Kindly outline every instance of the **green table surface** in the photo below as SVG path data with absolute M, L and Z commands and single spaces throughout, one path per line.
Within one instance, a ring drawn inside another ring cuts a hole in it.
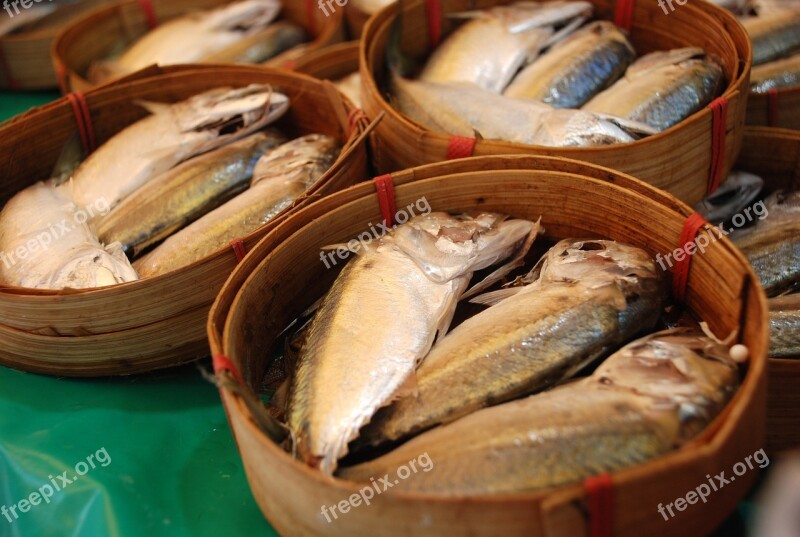
M 0 537 L 115 537 L 273 536 L 278 535 L 267 523 L 254 501 L 216 388 L 203 378 L 196 364 L 171 370 L 123 378 L 76 380 L 28 374 L 0 367 Z M 0 121 L 55 99 L 57 93 L 0 93 Z M 39 505 L 23 505 L 24 513 L 17 507 L 13 513 L 8 509 L 27 497 Z M 48 493 L 47 484 L 53 491 L 48 504 L 40 496 Z M 66 470 L 68 485 L 60 478 Z M 53 483 L 63 489 L 56 492 Z M 198 365 L 210 368 L 207 362 Z
M 134 377 L 81 380 L 57 378 L 24 373 L 0 366 L 0 537 L 137 537 L 272 536 L 277 535 L 263 517 L 252 496 L 216 388 L 202 377 L 198 367 L 210 368 L 208 362 Z M 56 98 L 57 93 L 0 93 L 0 121 Z M 749 518 L 750 504 L 744 504 L 717 533 L 721 537 L 744 535 L 744 517 Z M 16 519 L 8 509 L 24 499 L 31 499 L 39 505 L 23 505 L 24 513 L 16 507 Z M 46 504 L 40 496 L 48 493 L 47 486 L 53 491 Z

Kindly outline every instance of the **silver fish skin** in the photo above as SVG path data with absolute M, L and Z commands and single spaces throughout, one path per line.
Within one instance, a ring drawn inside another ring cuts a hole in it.
M 417 389 L 415 394 L 400 398 L 391 405 L 380 410 L 360 434 L 359 444 L 369 443 L 375 445 L 404 438 L 443 423 L 448 423 L 482 408 L 540 391 L 573 375 L 583 367 L 644 330 L 652 329 L 661 314 L 665 288 L 650 256 L 640 249 L 608 241 L 567 241 L 557 244 L 546 256 L 540 276 L 531 284 L 494 293 L 490 303 L 501 301 L 465 321 L 434 346 L 416 373 Z
M 256 134 L 191 159 L 155 178 L 126 198 L 109 213 L 101 217 L 94 226 L 101 241 L 105 243 L 120 242 L 124 251 L 133 258 L 149 246 L 162 240 L 181 228 L 214 209 L 235 195 L 247 188 L 252 178 L 255 165 L 264 154 L 286 141 L 282 134 L 275 132 Z
M 458 302 L 474 272 L 505 260 L 527 249 L 539 226 L 527 220 L 506 220 L 502 214 L 456 215 L 435 212 L 413 218 L 379 240 L 359 250 L 359 256 L 347 264 L 322 302 L 311 324 L 299 356 L 290 395 L 287 419 L 298 458 L 330 475 L 346 452 L 348 444 L 379 407 L 388 404 L 430 349 L 436 335 L 446 333 Z
M 757 66 L 783 57 L 794 51 L 800 49 L 800 9 L 796 5 L 794 8 L 772 12 L 756 17 L 747 17 L 740 20 L 750 36 L 753 48 L 753 66 Z
M 397 467 L 424 452 L 434 464 L 432 471 L 416 473 L 401 483 L 397 490 L 431 493 L 453 496 L 508 493 L 537 490 L 578 482 L 591 476 L 640 464 L 667 453 L 691 439 L 711 422 L 727 403 L 739 385 L 739 372 L 726 347 L 700 334 L 669 331 L 654 334 L 633 342 L 608 358 L 592 376 L 549 391 L 475 412 L 454 422 L 423 433 L 385 455 L 358 465 L 340 469 L 338 476 L 352 481 L 367 482 L 370 478 L 395 472 Z
M 792 192 L 776 191 L 765 200 L 765 216 L 749 228 L 738 229 L 728 236 L 748 259 L 768 297 L 776 296 L 800 282 L 800 192 Z
M 613 23 L 606 21 L 596 21 L 582 28 L 563 41 L 553 46 L 542 56 L 522 70 L 505 90 L 504 95 L 515 98 L 528 98 L 540 101 L 556 108 L 578 108 L 599 92 L 617 80 L 634 60 L 636 56 L 634 49 L 622 32 Z
M 157 276 L 181 268 L 211 255 L 227 246 L 236 238 L 243 238 L 271 220 L 292 204 L 317 180 L 322 176 L 336 159 L 340 148 L 336 140 L 326 135 L 310 135 L 286 143 L 260 158 L 254 168 L 250 188 L 171 236 L 158 246 L 135 262 L 134 266 L 142 278 Z M 306 151 L 297 157 L 298 145 Z M 311 158 L 314 148 L 319 152 L 316 158 Z
M 258 33 L 248 36 L 218 52 L 205 58 L 203 63 L 238 63 L 257 64 L 265 62 L 284 52 L 309 40 L 307 33 L 301 26 L 285 21 L 281 21 L 271 24 Z
M 800 54 L 795 54 L 792 56 L 756 66 L 752 68 L 750 77 L 751 89 L 752 93 L 764 94 L 771 90 L 791 87 L 800 86 Z
M 142 103 L 152 114 L 124 129 L 101 146 L 77 168 L 71 180 L 72 196 L 78 206 L 88 206 L 103 200 L 113 209 L 119 202 L 154 178 L 187 159 L 239 139 L 260 129 L 279 118 L 289 109 L 289 98 L 274 91 L 268 86 L 255 84 L 242 88 L 216 88 L 174 104 Z
M 0 282 L 17 287 L 58 290 L 67 288 L 78 289 L 90 289 L 134 281 L 139 278 L 118 244 L 101 245 L 86 223 L 87 211 L 77 207 L 64 187 L 56 187 L 49 183 L 39 182 L 18 193 L 8 202 L 0 213 Z M 90 209 L 101 212 L 107 208 L 101 204 Z M 25 251 L 24 257 L 19 255 L 20 249 Z
M 554 26 L 582 20 L 591 15 L 593 7 L 590 3 L 581 1 L 569 2 L 558 1 L 546 3 L 523 2 L 465 14 L 470 20 L 458 28 L 441 43 L 430 57 L 419 77 L 423 81 L 440 83 L 457 82 L 470 82 L 494 93 L 501 93 L 519 69 L 527 62 L 532 61 L 554 36 L 555 30 Z
M 789 295 L 769 299 L 770 345 L 770 351 L 769 355 L 773 358 L 800 358 L 800 294 Z
M 706 56 L 701 49 L 687 48 L 650 53 L 637 59 L 627 70 L 625 76 L 582 106 L 581 110 L 607 114 L 644 123 L 659 132 L 667 129 L 685 119 L 705 106 L 719 94 L 723 84 L 723 71 L 718 62 Z
M 503 140 L 521 144 L 557 147 L 585 147 L 630 142 L 638 139 L 627 130 L 628 123 L 579 110 L 555 109 L 537 101 L 517 99 L 494 94 L 472 84 L 465 83 L 443 84 L 412 80 L 396 76 L 393 80 L 393 104 L 395 108 L 421 125 L 438 132 L 494 140 Z M 637 129 L 653 130 L 645 125 L 636 125 Z
M 757 200 L 764 184 L 763 179 L 756 175 L 739 170 L 730 172 L 727 179 L 715 193 L 697 203 L 694 208 L 708 221 L 714 224 L 727 221 Z

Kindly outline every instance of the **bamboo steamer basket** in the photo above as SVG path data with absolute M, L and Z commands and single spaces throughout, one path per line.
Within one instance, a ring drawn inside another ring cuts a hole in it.
M 360 39 L 363 34 L 365 26 L 371 15 L 349 2 L 345 7 L 345 19 L 349 33 L 352 38 Z
M 58 31 L 71 21 L 86 12 L 98 6 L 109 3 L 113 0 L 84 0 L 77 3 L 59 6 L 57 10 L 45 16 L 27 31 L 22 31 L 0 37 L 0 88 L 16 90 L 37 90 L 55 88 L 58 84 L 50 57 L 51 45 Z
M 75 21 L 57 35 L 52 48 L 52 64 L 61 78 L 59 82 L 64 93 L 70 90 L 81 91 L 91 88 L 93 84 L 85 76 L 92 62 L 106 58 L 121 37 L 129 44 L 144 35 L 149 29 L 147 16 L 139 0 L 126 0 L 96 9 Z M 304 27 L 314 39 L 309 43 L 283 53 L 267 62 L 269 66 L 278 67 L 296 60 L 303 53 L 341 41 L 343 37 L 343 16 L 339 13 L 326 18 L 314 3 L 283 0 L 281 18 Z M 153 0 L 156 20 L 162 22 L 195 11 L 215 9 L 234 0 Z
M 94 376 L 132 373 L 180 364 L 209 354 L 203 326 L 211 303 L 238 260 L 230 247 L 182 269 L 153 278 L 94 290 L 72 291 L 49 291 L 0 286 L 0 364 L 28 371 L 64 376 Z M 358 125 L 350 132 L 347 120 L 349 106 L 332 86 L 298 73 L 253 66 L 174 66 L 157 69 L 159 75 L 123 81 L 84 94 L 99 145 L 147 113 L 133 103 L 138 100 L 174 102 L 206 90 L 227 85 L 235 87 L 256 83 L 269 84 L 288 95 L 292 103 L 288 112 L 276 125 L 292 137 L 315 132 L 333 135 L 345 145 L 342 153 L 335 163 L 307 193 L 265 226 L 243 238 L 245 249 L 251 249 L 267 230 L 313 199 L 368 178 L 364 133 Z M 65 97 L 0 125 L 0 153 L 3 157 L 4 180 L 0 183 L 0 206 L 33 182 L 48 177 L 66 139 L 76 131 L 75 117 L 69 101 Z
M 445 26 L 443 36 L 453 27 L 446 14 L 510 3 L 510 0 L 412 0 L 401 5 L 397 3 L 386 8 L 370 19 L 365 30 L 360 53 L 360 67 L 362 78 L 363 108 L 370 118 L 384 111 L 386 116 L 374 133 L 375 165 L 381 173 L 446 159 L 451 137 L 422 127 L 391 107 L 383 91 L 387 77 L 385 54 L 390 33 L 398 14 L 402 17 L 401 42 L 404 52 L 418 58 L 431 50 L 426 13 L 432 4 L 440 5 Z M 474 156 L 513 153 L 538 154 L 572 158 L 618 169 L 668 191 L 683 201 L 694 205 L 707 193 L 712 166 L 713 132 L 713 112 L 706 108 L 662 133 L 632 143 L 592 148 L 549 148 L 498 141 L 478 140 L 474 148 Z M 655 2 L 636 2 L 633 11 L 630 39 L 639 55 L 656 50 L 698 45 L 721 58 L 728 83 L 723 95 L 728 101 L 724 148 L 720 178 L 724 179 L 740 150 L 752 53 L 750 42 L 745 30 L 730 13 L 707 2 L 689 3 L 665 16 Z M 597 19 L 614 19 L 615 2 L 608 0 L 592 0 Z
M 746 120 L 747 125 L 775 127 L 789 129 L 800 129 L 800 86 L 775 90 L 774 95 L 750 93 L 748 102 Z
M 304 73 L 319 79 L 336 80 L 340 79 L 359 70 L 358 59 L 359 41 L 351 41 L 333 45 L 310 52 L 295 62 L 293 69 L 298 72 Z
M 800 132 L 782 129 L 774 129 L 762 127 L 752 127 L 745 130 L 743 150 L 737 163 L 738 168 L 757 174 L 764 179 L 766 193 L 779 189 L 794 190 L 800 189 Z M 767 446 L 774 451 L 781 451 L 800 447 L 800 355 L 795 359 L 773 358 L 769 359 L 768 376 L 768 397 Z
M 374 497 L 371 503 L 328 524 L 320 513 L 321 506 L 335 504 L 356 492 L 363 484 L 331 479 L 291 458 L 259 427 L 258 392 L 270 360 L 270 352 L 285 327 L 330 288 L 336 273 L 325 269 L 319 257 L 320 246 L 346 241 L 382 219 L 373 184 L 360 184 L 312 204 L 272 230 L 232 274 L 211 309 L 208 330 L 223 402 L 255 497 L 266 517 L 281 535 L 294 536 L 541 536 L 587 535 L 590 522 L 586 490 L 579 484 L 533 493 L 461 497 L 388 491 Z M 668 503 L 706 481 L 705 475 L 726 470 L 764 445 L 766 340 L 766 299 L 744 257 L 725 239 L 694 259 L 688 281 L 687 306 L 721 335 L 738 328 L 740 340 L 749 347 L 752 359 L 740 389 L 721 415 L 698 437 L 670 455 L 613 474 L 611 531 L 602 534 L 625 536 L 656 535 L 680 536 L 708 534 L 727 517 L 757 478 L 755 472 L 748 472 L 714 494 L 702 508 L 688 509 L 666 523 L 656 510 L 659 503 Z M 403 208 L 425 195 L 434 211 L 479 208 L 535 219 L 541 215 L 543 226 L 550 238 L 577 236 L 609 237 L 643 247 L 652 254 L 671 252 L 680 241 L 682 224 L 692 211 L 673 197 L 619 172 L 572 160 L 537 156 L 505 156 L 464 159 L 423 166 L 393 174 L 397 208 Z

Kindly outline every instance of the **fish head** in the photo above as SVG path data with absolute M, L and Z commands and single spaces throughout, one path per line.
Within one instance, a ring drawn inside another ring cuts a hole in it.
M 759 196 L 764 184 L 763 179 L 753 174 L 741 171 L 737 171 L 730 173 L 726 182 L 714 193 L 695 205 L 695 209 L 703 215 L 709 222 L 714 223 L 724 222 L 731 218 L 753 202 Z
M 506 215 L 486 212 L 451 215 L 441 211 L 413 217 L 407 224 L 399 226 L 384 240 L 410 257 L 431 280 L 442 283 L 490 266 L 510 256 L 525 243 L 534 227 L 534 223 L 527 220 L 515 219 L 508 220 Z
M 98 246 L 87 244 L 86 246 L 73 249 L 58 268 L 52 272 L 52 276 L 48 287 L 52 289 L 87 289 L 104 287 L 138 280 L 138 275 L 127 260 L 119 243 L 114 243 L 103 249 Z
M 561 241 L 549 250 L 540 271 L 540 279 L 544 281 L 561 282 L 580 281 L 586 283 L 597 281 L 603 283 L 612 280 L 634 282 L 644 279 L 658 279 L 655 263 L 648 253 L 639 248 L 609 240 L 598 240 L 588 239 L 584 240 L 566 239 Z
M 278 178 L 296 178 L 309 186 L 333 164 L 341 149 L 339 142 L 335 138 L 322 134 L 311 134 L 293 140 L 262 156 L 256 164 L 253 173 L 252 186 L 265 179 Z
M 654 402 L 653 409 L 678 409 L 684 431 L 691 431 L 691 436 L 697 432 L 696 424 L 708 422 L 708 417 L 716 414 L 728 400 L 737 387 L 740 379 L 738 365 L 732 356 L 729 346 L 691 328 L 680 328 L 659 332 L 630 343 L 598 367 L 595 376 L 600 384 L 609 388 L 625 390 L 649 398 Z
M 770 195 L 765 201 L 769 215 L 797 217 L 800 213 L 800 191 L 787 191 L 779 190 Z
M 532 2 L 517 2 L 508 6 L 499 6 L 486 11 L 486 16 L 498 20 L 512 33 L 518 33 L 546 26 L 559 26 L 579 17 L 591 17 L 593 10 L 593 4 L 583 1 L 555 1 L 546 3 Z

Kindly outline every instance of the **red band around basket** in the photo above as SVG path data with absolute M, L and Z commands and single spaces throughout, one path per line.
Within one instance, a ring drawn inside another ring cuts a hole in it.
M 139 4 L 143 12 L 148 28 L 151 30 L 157 27 L 158 23 L 154 7 L 151 0 L 139 0 Z
M 96 146 L 95 136 L 93 130 L 91 116 L 85 99 L 82 92 L 67 93 L 66 97 L 71 104 L 83 148 L 86 155 L 90 154 L 95 150 Z
M 309 32 L 312 36 L 316 36 L 316 12 L 317 6 L 314 0 L 305 0 L 305 6 L 307 15 L 308 23 L 308 28 Z
M 5 54 L 4 48 L 0 43 L 0 67 L 5 73 L 7 82 L 9 89 L 15 90 L 20 88 L 18 81 L 14 77 L 11 71 L 10 65 Z
M 240 239 L 234 239 L 230 244 L 233 250 L 237 260 L 237 263 L 241 263 L 247 253 L 246 248 L 244 242 Z
M 295 70 L 296 66 L 296 62 L 297 61 L 289 59 L 291 60 L 287 60 L 283 63 L 282 68 L 291 71 Z
M 614 21 L 616 26 L 629 32 L 631 30 L 635 4 L 635 0 L 617 0 L 615 7 Z
M 673 294 L 676 300 L 680 302 L 684 301 L 688 283 L 689 272 L 693 256 L 686 252 L 681 262 L 676 259 L 676 264 L 673 276 Z M 698 233 L 707 223 L 707 222 L 700 213 L 695 212 L 685 220 L 681 235 L 679 246 L 680 249 L 685 249 L 687 243 L 693 242 Z
M 426 0 L 426 9 L 428 24 L 428 30 L 430 45 L 432 47 L 436 47 L 439 43 L 441 39 L 442 29 L 442 15 L 441 0 Z
M 726 97 L 720 97 L 712 101 L 708 106 L 712 112 L 712 138 L 711 165 L 707 193 L 709 195 L 716 191 L 721 182 L 725 155 L 725 145 L 727 118 L 728 103 Z
M 392 178 L 390 174 L 387 174 L 373 178 L 377 193 L 380 209 L 386 226 L 390 226 L 394 224 L 394 219 L 396 212 L 396 207 L 394 187 Z
M 215 374 L 219 375 L 223 371 L 229 371 L 240 385 L 244 385 L 244 381 L 235 365 L 227 356 L 221 355 L 215 355 L 212 359 L 213 367 Z
M 589 501 L 590 525 L 589 537 L 611 537 L 613 528 L 613 484 L 611 476 L 607 473 L 584 480 L 584 485 Z
M 448 160 L 471 157 L 473 155 L 476 142 L 476 138 L 471 138 L 459 136 L 453 136 L 449 139 L 446 158 Z
M 61 94 L 65 96 L 69 93 L 69 82 L 67 70 L 64 65 L 59 62 L 57 62 L 55 67 L 57 80 Z
M 773 88 L 767 92 L 767 104 L 768 126 L 773 127 L 778 127 L 778 97 L 779 95 L 778 90 Z

